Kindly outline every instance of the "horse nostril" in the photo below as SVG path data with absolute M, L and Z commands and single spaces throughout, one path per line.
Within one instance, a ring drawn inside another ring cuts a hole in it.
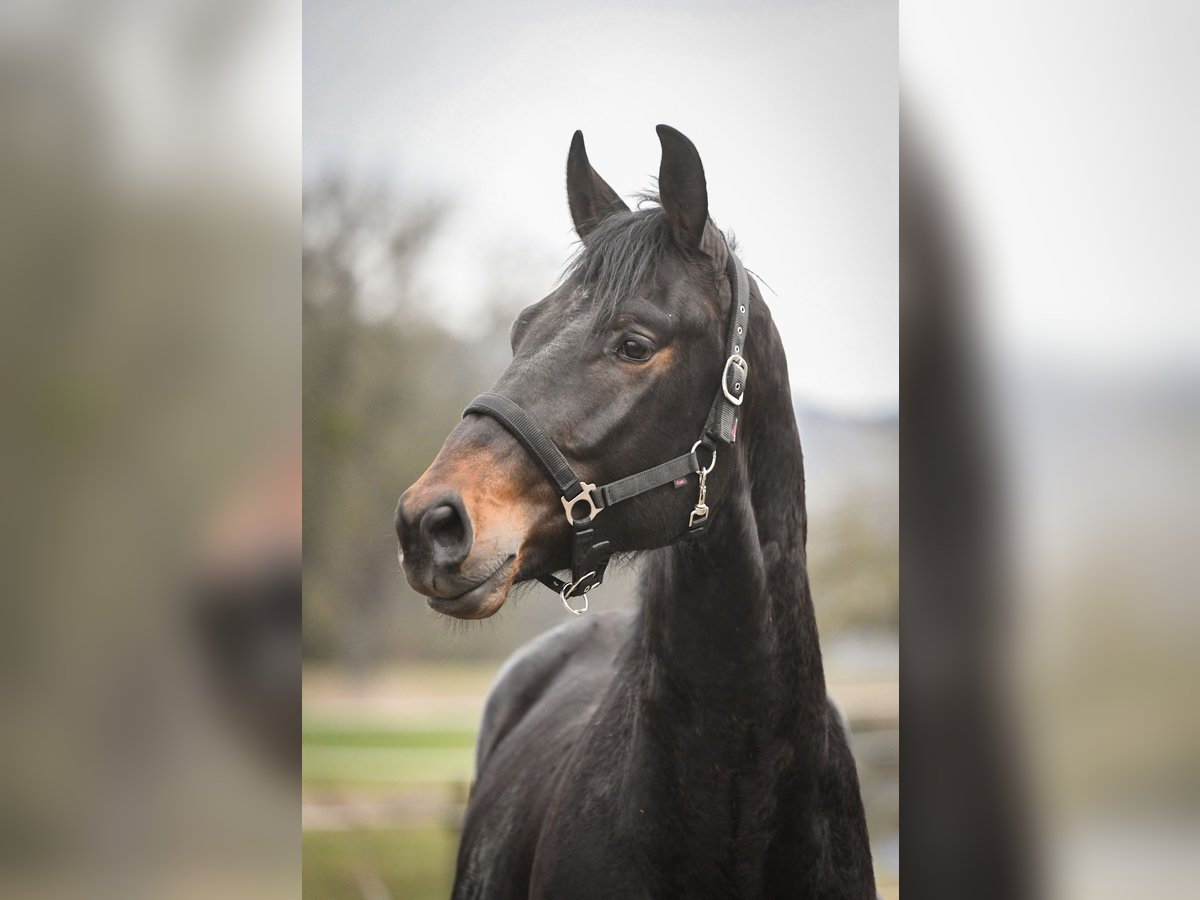
M 468 555 L 472 542 L 472 529 L 461 499 L 456 495 L 450 495 L 427 510 L 421 517 L 419 530 L 431 553 L 434 563 L 442 567 L 451 567 L 460 564 Z
M 462 521 L 456 510 L 451 505 L 440 505 L 428 511 L 422 519 L 421 528 L 426 539 L 440 546 L 451 546 L 461 543 L 464 532 Z

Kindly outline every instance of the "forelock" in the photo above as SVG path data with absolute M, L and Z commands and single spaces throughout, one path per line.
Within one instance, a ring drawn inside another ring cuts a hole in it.
M 596 225 L 569 261 L 560 282 L 570 290 L 585 291 L 590 301 L 593 320 L 598 325 L 606 323 L 616 315 L 622 301 L 644 291 L 653 280 L 663 258 L 674 251 L 669 222 L 660 206 L 644 206 L 635 211 L 612 214 Z
M 595 225 L 569 261 L 560 280 L 560 285 L 569 291 L 588 298 L 594 327 L 606 326 L 620 310 L 622 302 L 645 291 L 654 278 L 664 258 L 677 253 L 667 216 L 655 192 L 643 192 L 637 195 L 639 202 L 635 211 L 613 213 Z M 722 236 L 710 221 L 709 226 L 717 240 L 723 240 L 733 247 L 733 234 Z

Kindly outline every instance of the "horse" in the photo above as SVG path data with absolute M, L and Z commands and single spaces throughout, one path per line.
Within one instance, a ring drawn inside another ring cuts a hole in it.
M 641 554 L 640 607 L 579 617 L 525 644 L 502 666 L 485 702 L 453 887 L 454 900 L 537 898 L 874 898 L 876 894 L 863 803 L 844 722 L 828 697 L 807 570 L 803 460 L 782 343 L 760 289 L 737 260 L 735 247 L 709 217 L 705 171 L 695 145 L 679 131 L 661 124 L 659 187 L 632 210 L 592 168 L 580 131 L 573 136 L 567 162 L 567 201 L 581 245 L 552 293 L 520 312 L 510 331 L 513 359 L 492 390 L 471 405 L 423 476 L 400 497 L 394 519 L 406 578 L 435 611 L 461 619 L 487 618 L 500 608 L 515 585 L 537 579 L 554 586 L 571 612 L 582 612 L 609 556 Z

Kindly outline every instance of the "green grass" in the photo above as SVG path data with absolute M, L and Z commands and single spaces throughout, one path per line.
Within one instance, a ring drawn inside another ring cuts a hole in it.
M 360 728 L 311 724 L 305 724 L 303 739 L 303 782 L 309 786 L 419 785 L 434 783 L 464 783 L 470 778 L 473 768 L 475 735 L 473 731 L 434 729 L 392 730 L 369 727 Z
M 306 719 L 303 726 L 303 785 L 326 797 L 364 798 L 376 794 L 390 798 L 427 797 L 432 786 L 449 792 L 452 785 L 465 786 L 473 770 L 475 730 L 428 723 L 403 722 L 392 728 L 374 723 L 357 724 Z M 443 900 L 450 895 L 458 836 L 446 817 L 435 814 L 391 827 L 304 831 L 302 838 L 304 895 L 319 900 L 361 900 L 365 897 L 388 897 L 392 900 Z
M 474 748 L 475 734 L 474 730 L 442 729 L 389 729 L 305 723 L 303 731 L 303 742 L 305 746 L 381 747 L 394 748 Z
M 304 897 L 314 900 L 361 900 L 365 896 L 382 895 L 378 888 L 381 884 L 392 900 L 445 900 L 451 891 L 457 840 L 455 833 L 441 826 L 398 829 L 306 832 L 302 836 Z
M 327 786 L 331 785 L 378 784 L 392 785 L 464 782 L 470 778 L 473 766 L 473 751 L 470 747 L 454 750 L 438 748 L 338 747 L 321 747 L 305 746 L 303 753 L 302 775 L 305 784 Z

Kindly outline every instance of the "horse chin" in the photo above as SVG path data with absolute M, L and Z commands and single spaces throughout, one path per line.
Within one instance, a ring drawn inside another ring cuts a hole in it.
M 458 596 L 450 598 L 427 597 L 426 601 L 429 607 L 439 613 L 459 619 L 470 620 L 484 619 L 494 614 L 503 606 L 513 585 L 518 566 L 515 557 L 511 557 L 482 582 Z

